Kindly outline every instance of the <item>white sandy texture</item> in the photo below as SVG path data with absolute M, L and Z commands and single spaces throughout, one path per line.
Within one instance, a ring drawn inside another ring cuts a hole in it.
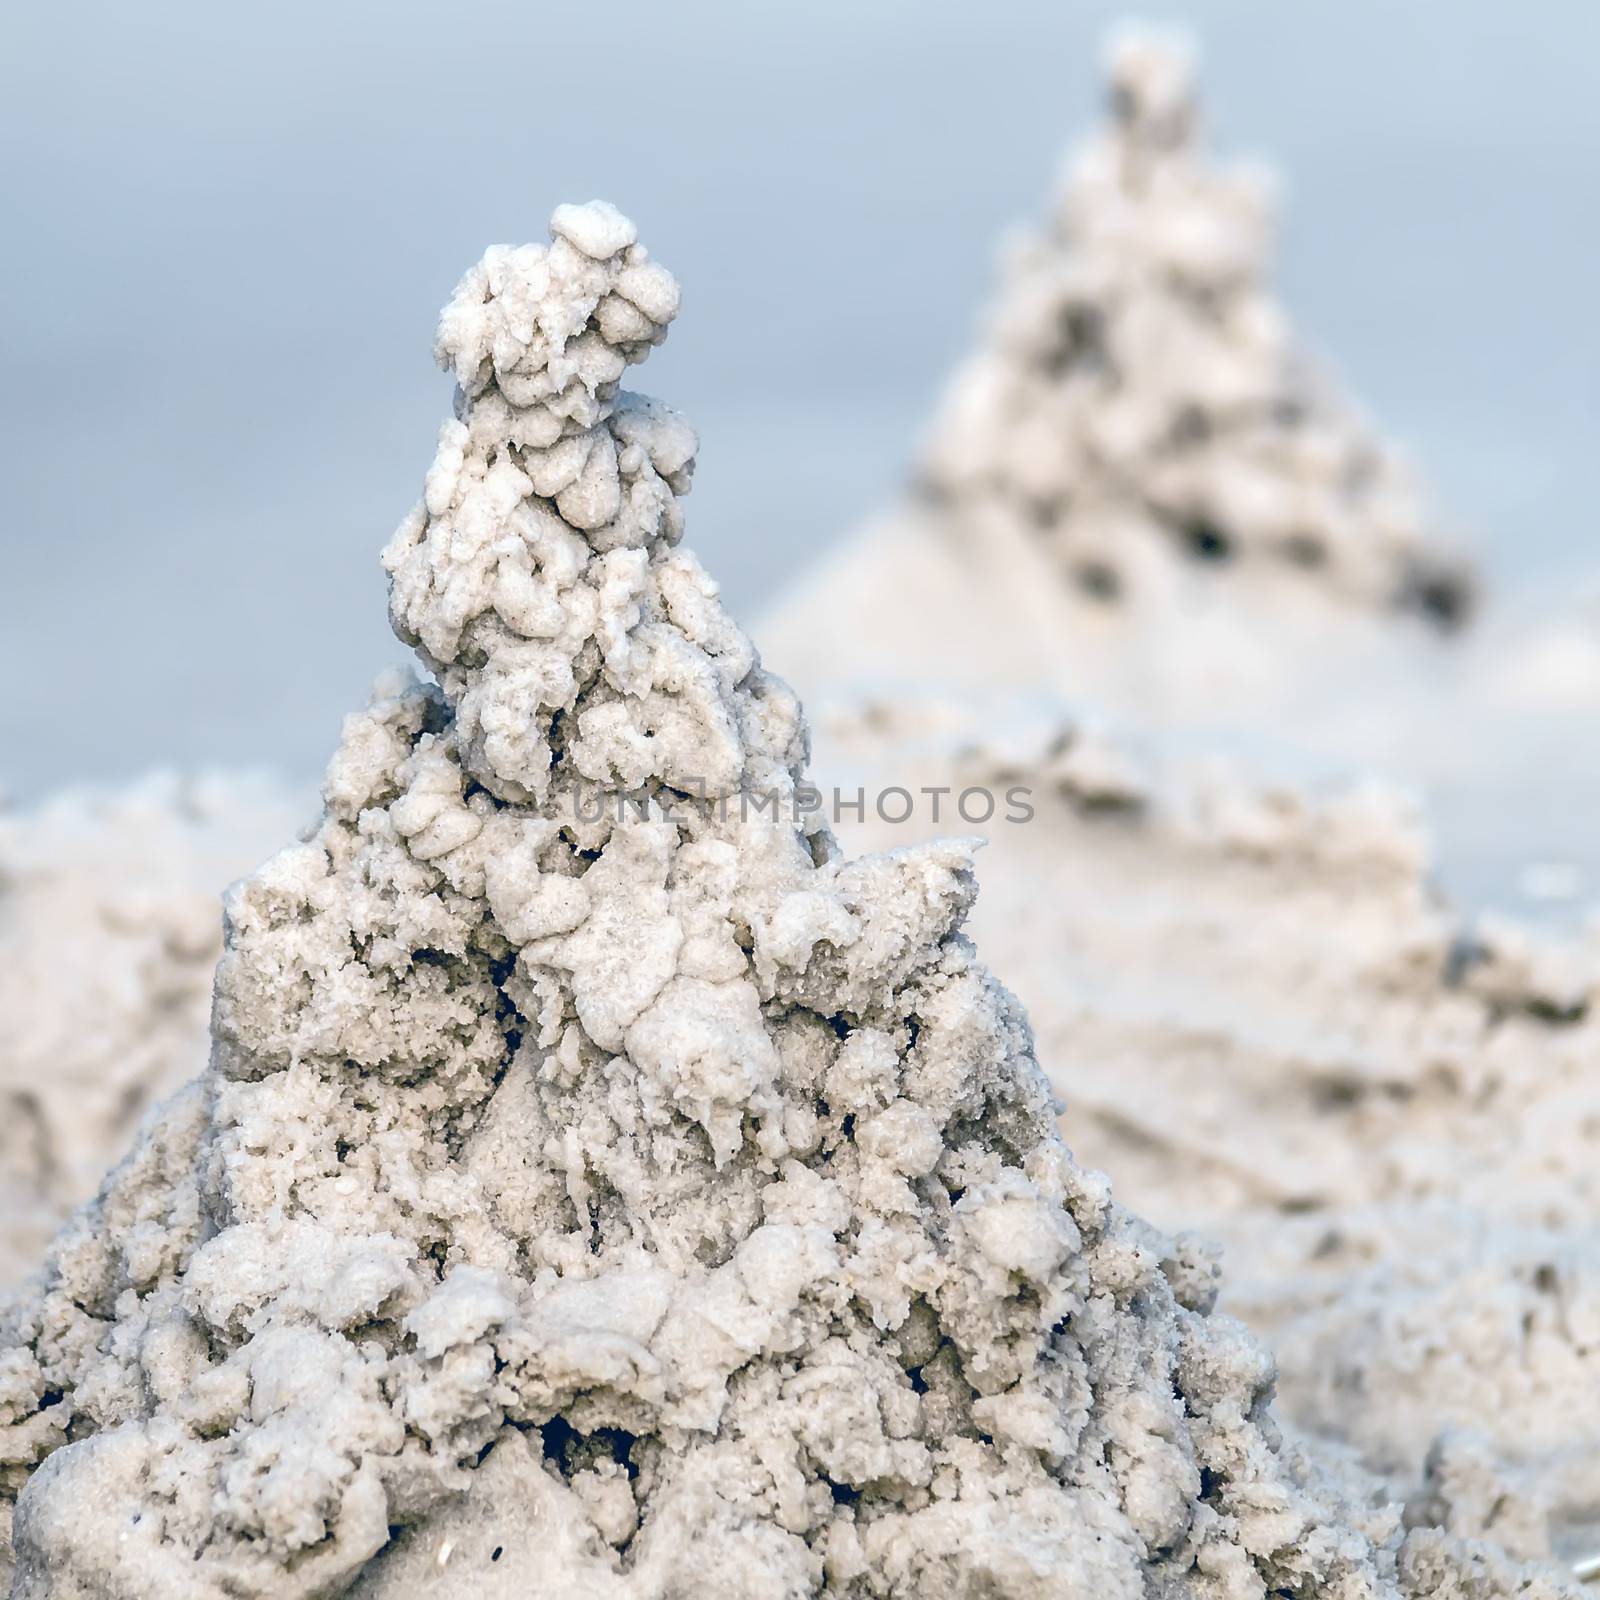
M 1433 1528 L 1409 1531 L 1358 1477 L 1282 1444 L 1269 1408 L 1272 1362 L 1237 1323 L 1210 1312 L 1216 1278 L 1206 1255 L 1135 1220 L 1066 1151 L 1024 1016 L 960 932 L 975 891 L 967 842 L 844 860 L 827 829 L 790 818 L 807 738 L 795 697 L 766 672 L 679 536 L 695 440 L 681 418 L 617 387 L 677 311 L 677 288 L 609 205 L 558 208 L 550 246 L 490 250 L 443 314 L 438 349 L 461 386 L 420 506 L 387 549 L 393 623 L 436 681 L 393 685 L 349 721 L 327 774 L 322 825 L 230 893 L 208 1071 L 155 1119 L 9 1315 L 0 1369 L 19 1596 L 558 1595 L 1160 1597 L 1556 1596 L 1557 1583 Z
M 1065 712 L 1017 717 L 1007 729 L 946 703 L 868 705 L 822 729 L 825 785 L 948 785 L 955 796 L 1028 790 L 1031 821 L 990 824 L 974 933 L 1030 1010 L 1040 1058 L 1065 1102 L 1064 1132 L 1077 1157 L 1116 1173 L 1120 1195 L 1160 1225 L 1189 1227 L 1224 1244 L 1224 1303 L 1276 1350 L 1281 1410 L 1298 1426 L 1353 1446 L 1414 1510 L 1526 1553 L 1573 1561 L 1600 1550 L 1600 1103 L 1599 941 L 1541 939 L 1499 918 L 1463 919 L 1428 888 L 1426 836 L 1406 796 L 1376 783 L 1316 786 L 1154 740 L 1113 735 Z M 848 836 L 879 848 L 908 844 L 929 828 L 926 798 L 919 825 L 851 827 Z
M 34 1264 L 71 1209 L 91 1197 L 106 1169 L 124 1153 L 145 1110 L 200 1071 L 206 1061 L 212 973 L 221 950 L 221 893 L 227 883 L 259 864 L 292 831 L 303 810 L 283 787 L 264 779 L 232 775 L 184 779 L 159 775 L 119 790 L 63 792 L 36 808 L 0 811 L 0 1100 L 6 1110 L 0 1130 L 0 1285 L 9 1285 Z

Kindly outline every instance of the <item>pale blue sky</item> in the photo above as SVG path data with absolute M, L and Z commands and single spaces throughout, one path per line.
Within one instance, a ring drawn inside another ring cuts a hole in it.
M 261 762 L 313 774 L 375 669 L 401 655 L 386 630 L 376 552 L 416 493 L 450 394 L 428 357 L 434 311 L 486 242 L 539 237 L 554 202 L 603 194 L 637 217 L 648 245 L 686 284 L 684 315 L 639 382 L 688 413 L 703 436 L 689 535 L 743 614 L 893 490 L 942 374 L 969 337 L 1001 226 L 1039 206 L 1061 153 L 1094 115 L 1096 41 L 1118 5 L 833 1 L 786 8 L 628 0 L 603 7 L 288 3 L 247 9 L 206 5 L 27 7 L 9 17 L 0 88 L 6 250 L 0 260 L 0 472 L 9 492 L 0 545 L 0 629 L 11 692 L 0 715 L 0 781 L 25 795 L 65 779 L 118 777 L 153 765 Z M 1600 252 L 1600 15 L 1590 1 L 1213 0 L 1150 13 L 1197 29 L 1219 144 L 1272 157 L 1287 178 L 1281 287 L 1306 331 L 1425 470 L 1450 517 L 1514 585 L 1558 584 L 1595 568 L 1596 259 Z

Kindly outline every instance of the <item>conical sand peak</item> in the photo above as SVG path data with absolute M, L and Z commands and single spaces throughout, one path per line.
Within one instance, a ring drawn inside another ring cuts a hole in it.
M 231 892 L 208 1072 L 158 1114 L 9 1315 L 0 1376 L 21 1596 L 587 1595 L 1096 1597 L 1453 1594 L 1461 1558 L 1435 1534 L 1401 1535 L 1392 1512 L 1345 1506 L 1279 1438 L 1270 1419 L 1271 1361 L 1238 1327 L 1209 1313 L 1216 1273 L 1204 1253 L 1129 1219 L 1062 1143 L 1025 1019 L 959 931 L 974 891 L 968 846 L 947 843 L 847 862 L 798 798 L 806 741 L 794 696 L 768 675 L 679 538 L 693 437 L 671 414 L 616 387 L 676 311 L 676 289 L 609 206 L 558 209 L 551 246 L 488 253 L 444 313 L 438 348 L 461 385 L 425 494 L 387 551 L 393 617 L 438 682 L 389 682 L 344 728 L 318 830 Z

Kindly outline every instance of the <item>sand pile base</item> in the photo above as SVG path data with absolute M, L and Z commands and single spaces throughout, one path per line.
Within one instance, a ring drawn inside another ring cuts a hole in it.
M 1461 918 L 1428 887 L 1426 836 L 1405 797 L 1375 784 L 1315 788 L 1159 739 L 1113 735 L 1063 711 L 1015 717 L 1010 729 L 948 703 L 873 703 L 823 722 L 817 764 L 824 789 L 947 786 L 947 795 L 1028 792 L 1031 821 L 989 825 L 974 931 L 1029 1008 L 1042 1061 L 1066 1103 L 1064 1131 L 1078 1158 L 1117 1174 L 1119 1193 L 1161 1225 L 1190 1227 L 1224 1244 L 1225 1304 L 1276 1348 L 1283 1414 L 1308 1430 L 1352 1444 L 1414 1507 L 1522 1551 L 1577 1559 L 1600 1548 L 1600 1228 L 1600 1082 L 1595 1078 L 1597 946 L 1536 936 L 1500 918 Z M 925 797 L 912 825 L 848 825 L 849 838 L 885 848 L 933 830 Z

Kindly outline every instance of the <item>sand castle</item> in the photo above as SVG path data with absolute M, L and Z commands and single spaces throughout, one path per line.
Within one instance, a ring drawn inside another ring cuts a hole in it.
M 1192 65 L 1181 41 L 1136 31 L 1118 36 L 1107 57 L 1108 125 L 1077 154 L 1045 225 L 1013 244 L 979 348 L 954 375 L 924 456 L 923 483 L 972 535 L 993 515 L 1022 528 L 1066 581 L 1109 606 L 1165 580 L 1175 554 L 1180 564 L 1287 572 L 1356 606 L 1416 610 L 1447 628 L 1463 620 L 1471 599 L 1467 575 L 1439 546 L 1400 462 L 1310 362 L 1269 288 L 1272 180 L 1262 168 L 1213 164 L 1204 154 Z
M 1074 156 L 1044 221 L 1011 240 L 976 346 L 951 376 L 904 507 L 851 539 L 779 604 L 760 630 L 769 654 L 813 700 L 838 689 L 1052 687 L 1104 709 L 1167 723 L 1297 721 L 1310 703 L 1324 722 L 1342 714 L 1326 688 L 1417 669 L 1472 612 L 1475 582 L 1467 562 L 1437 532 L 1405 467 L 1308 355 L 1271 290 L 1272 183 L 1258 166 L 1214 162 L 1202 144 L 1192 60 L 1181 38 L 1127 30 L 1107 50 L 1105 127 Z
M 676 314 L 678 288 L 609 205 L 559 207 L 549 246 L 491 250 L 445 309 L 437 349 L 460 385 L 420 506 L 386 551 L 393 621 L 433 681 L 391 685 L 348 723 L 327 775 L 322 825 L 230 892 L 208 1071 L 165 1107 L 10 1311 L 0 1366 L 19 1596 L 553 1594 L 1266 1596 L 1544 1596 L 1557 1584 L 1431 1528 L 1406 1531 L 1366 1487 L 1284 1445 L 1270 1417 L 1271 1361 L 1237 1324 L 1210 1312 L 1216 1277 L 1204 1253 L 1132 1219 L 1062 1143 L 1025 1019 L 960 932 L 975 891 L 968 844 L 949 842 L 849 861 L 794 798 L 807 761 L 800 707 L 718 605 L 715 585 L 678 542 L 695 438 L 680 417 L 617 386 Z
M 1117 1176 L 1119 1196 L 1158 1225 L 1184 1224 L 1223 1246 L 1223 1304 L 1275 1350 L 1280 1416 L 1354 1448 L 1423 1516 L 1448 1477 L 1451 1525 L 1537 1555 L 1575 1561 L 1600 1548 L 1596 1393 L 1600 1096 L 1593 1079 L 1600 945 L 1534 934 L 1502 917 L 1465 918 L 1429 886 L 1427 832 L 1404 793 L 1370 780 L 1311 787 L 1244 764 L 1061 715 L 1003 729 L 960 712 L 875 704 L 827 730 L 832 751 L 851 750 L 851 780 L 1027 792 L 1029 823 L 992 827 L 972 934 L 1023 1000 L 1060 1096 L 1074 1152 Z M 875 822 L 852 831 L 861 845 L 886 849 L 919 833 Z

